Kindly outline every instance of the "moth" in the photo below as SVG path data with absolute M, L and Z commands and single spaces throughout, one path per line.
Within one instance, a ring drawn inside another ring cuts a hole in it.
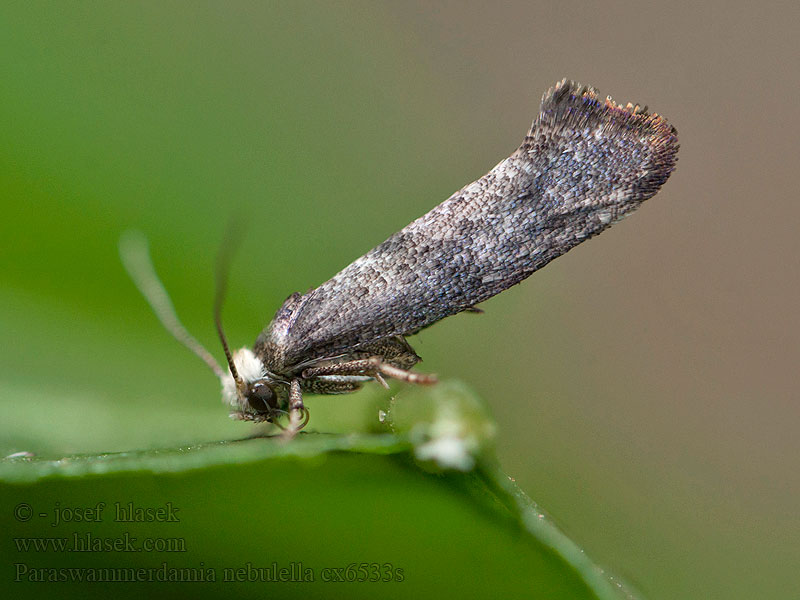
M 519 147 L 484 176 L 465 187 L 361 257 L 314 290 L 290 295 L 252 346 L 230 352 L 222 327 L 221 308 L 224 285 L 219 283 L 214 318 L 227 361 L 227 371 L 184 329 L 151 265 L 144 241 L 127 238 L 121 249 L 124 264 L 164 325 L 178 340 L 203 359 L 221 380 L 223 399 L 237 420 L 276 422 L 287 415 L 291 433 L 305 427 L 310 415 L 303 402 L 303 394 L 340 394 L 352 392 L 373 380 L 385 385 L 387 377 L 418 384 L 434 384 L 437 378 L 410 370 L 420 359 L 406 338 L 444 318 L 463 311 L 478 311 L 476 305 L 516 284 L 578 244 L 610 227 L 657 192 L 675 168 L 678 145 L 676 130 L 661 117 L 636 104 L 618 105 L 609 97 L 602 101 L 594 88 L 563 80 L 543 95 L 539 114 Z

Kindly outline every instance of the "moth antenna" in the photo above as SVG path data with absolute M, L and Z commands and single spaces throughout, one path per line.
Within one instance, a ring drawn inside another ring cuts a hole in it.
M 226 233 L 217 258 L 216 273 L 216 288 L 214 308 L 214 319 L 218 334 L 232 375 L 238 389 L 242 390 L 243 384 L 233 360 L 222 325 L 222 308 L 226 292 L 230 266 L 235 251 L 238 246 L 237 242 L 242 239 L 241 231 L 243 227 L 241 220 L 233 218 L 229 223 Z
M 119 252 L 122 263 L 135 285 L 148 302 L 159 320 L 164 327 L 174 338 L 204 361 L 218 377 L 223 378 L 225 374 L 210 352 L 206 350 L 198 340 L 192 336 L 180 321 L 168 293 L 156 273 L 150 257 L 147 238 L 139 231 L 131 230 L 123 233 L 119 241 Z M 226 346 L 226 353 L 230 363 L 230 355 Z

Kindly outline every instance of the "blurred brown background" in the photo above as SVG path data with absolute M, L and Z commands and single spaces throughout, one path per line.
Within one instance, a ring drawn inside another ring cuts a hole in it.
M 797 3 L 403 2 L 328 4 L 90 5 L 3 9 L 2 158 L 4 218 L 0 323 L 8 341 L 0 352 L 4 450 L 21 449 L 46 438 L 55 452 L 114 450 L 240 435 L 218 406 L 215 382 L 161 330 L 118 266 L 115 244 L 121 231 L 133 225 L 149 233 L 157 263 L 189 328 L 216 349 L 208 312 L 213 288 L 211 269 L 222 230 L 235 202 L 252 200 L 250 233 L 234 269 L 226 315 L 231 340 L 250 343 L 287 294 L 314 286 L 507 156 L 523 138 L 544 91 L 564 76 L 591 85 L 618 101 L 644 103 L 676 125 L 681 143 L 677 170 L 658 195 L 614 229 L 582 245 L 521 285 L 482 305 L 486 315 L 458 315 L 412 339 L 426 370 L 468 381 L 488 400 L 499 422 L 498 452 L 505 469 L 599 563 L 628 579 L 649 598 L 800 598 L 800 446 L 798 272 L 800 209 L 796 183 L 800 112 Z
M 620 101 L 642 102 L 677 126 L 681 143 L 678 168 L 659 195 L 612 231 L 576 249 L 516 289 L 488 303 L 478 331 L 461 316 L 422 336 L 445 336 L 453 345 L 424 357 L 444 373 L 460 369 L 490 399 L 519 396 L 527 403 L 492 402 L 504 435 L 500 450 L 503 464 L 532 493 L 592 555 L 602 557 L 654 598 L 800 597 L 800 518 L 796 507 L 800 491 L 800 315 L 797 297 L 800 290 L 800 207 L 797 182 L 800 97 L 797 3 L 494 3 L 417 3 L 389 8 L 399 34 L 435 76 L 466 124 L 450 140 L 463 161 L 475 160 L 475 175 L 507 151 L 532 103 L 547 85 L 564 75 L 591 84 Z M 501 350 L 483 353 L 481 340 L 490 335 L 504 339 Z M 490 148 L 470 149 L 476 133 Z M 510 364 L 515 367 L 512 381 L 502 379 Z M 533 339 L 546 354 L 528 352 Z

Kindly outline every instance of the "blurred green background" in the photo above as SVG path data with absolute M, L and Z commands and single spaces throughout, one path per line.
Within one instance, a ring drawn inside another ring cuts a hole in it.
M 29 450 L 44 456 L 161 447 L 246 436 L 253 427 L 227 420 L 214 377 L 164 333 L 119 265 L 116 246 L 121 231 L 134 227 L 150 236 L 152 255 L 186 325 L 209 347 L 217 349 L 211 318 L 214 259 L 227 222 L 233 213 L 245 214 L 250 229 L 233 266 L 225 324 L 234 345 L 250 345 L 288 293 L 313 287 L 507 156 L 522 141 L 543 91 L 564 76 L 591 84 L 618 100 L 645 103 L 676 125 L 682 144 L 677 171 L 659 195 L 613 231 L 576 249 L 522 285 L 484 304 L 485 316 L 459 315 L 412 339 L 425 370 L 466 380 L 488 400 L 499 423 L 498 453 L 505 469 L 596 560 L 634 582 L 649 599 L 798 597 L 800 454 L 797 366 L 800 353 L 796 147 L 800 125 L 796 71 L 798 9 L 794 3 L 607 3 L 593 7 L 580 2 L 444 3 L 170 3 L 16 3 L 0 7 L 0 244 L 0 454 Z M 369 401 L 354 397 L 311 398 L 312 414 L 338 415 L 341 427 L 364 420 Z

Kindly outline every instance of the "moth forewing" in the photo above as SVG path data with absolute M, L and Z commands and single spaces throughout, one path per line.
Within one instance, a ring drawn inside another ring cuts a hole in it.
M 302 402 L 303 393 L 334 394 L 353 392 L 371 378 L 383 383 L 386 376 L 414 383 L 433 383 L 436 378 L 409 371 L 419 359 L 405 338 L 449 315 L 467 310 L 480 311 L 474 306 L 519 282 L 586 239 L 605 230 L 654 195 L 676 167 L 677 131 L 661 117 L 635 105 L 619 106 L 609 98 L 601 100 L 594 89 L 564 80 L 543 95 L 539 114 L 519 148 L 480 179 L 468 185 L 370 251 L 323 284 L 305 294 L 292 294 L 259 336 L 252 351 L 243 348 L 230 356 L 221 330 L 219 293 L 215 311 L 231 373 L 223 374 L 223 396 L 239 419 L 275 422 L 278 416 L 290 413 L 290 435 L 307 422 L 309 415 Z M 140 287 L 156 309 L 153 298 Z

